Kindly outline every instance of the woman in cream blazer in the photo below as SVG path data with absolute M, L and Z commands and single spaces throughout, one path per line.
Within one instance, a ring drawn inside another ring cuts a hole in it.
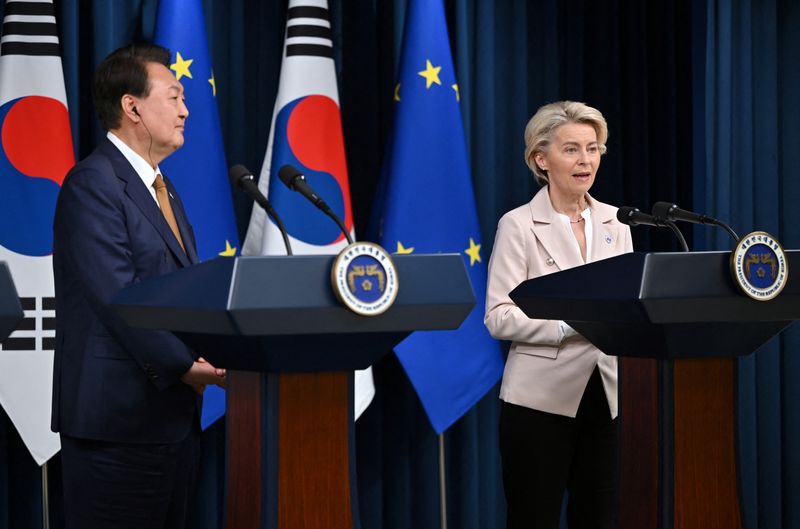
M 509 293 L 522 281 L 632 251 L 630 229 L 616 220 L 617 208 L 593 199 L 589 194 L 608 137 L 605 119 L 597 110 L 580 103 L 566 101 L 543 106 L 525 127 L 526 161 L 542 188 L 529 203 L 510 211 L 500 220 L 489 266 L 485 323 L 494 338 L 512 341 L 501 388 L 500 442 L 505 493 L 508 505 L 508 529 L 558 528 L 564 490 L 569 490 L 568 520 L 570 529 L 615 527 L 615 509 L 617 430 L 617 358 L 604 354 L 562 321 L 530 320 L 509 297 Z

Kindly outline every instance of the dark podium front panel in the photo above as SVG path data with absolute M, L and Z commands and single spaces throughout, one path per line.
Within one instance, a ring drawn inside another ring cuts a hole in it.
M 0 342 L 6 339 L 23 319 L 24 315 L 8 266 L 5 262 L 0 262 Z

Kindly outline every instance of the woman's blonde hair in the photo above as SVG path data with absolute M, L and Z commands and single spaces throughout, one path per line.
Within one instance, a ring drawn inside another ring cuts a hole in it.
M 525 162 L 533 173 L 537 182 L 541 187 L 549 183 L 547 171 L 540 169 L 534 159 L 536 154 L 545 153 L 553 139 L 554 132 L 559 126 L 569 123 L 589 124 L 595 129 L 601 155 L 605 154 L 608 135 L 608 127 L 605 119 L 600 111 L 581 102 L 565 101 L 560 101 L 541 106 L 529 121 L 525 129 Z

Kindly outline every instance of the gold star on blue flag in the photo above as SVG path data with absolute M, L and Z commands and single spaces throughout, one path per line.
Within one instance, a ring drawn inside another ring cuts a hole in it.
M 474 266 L 476 262 L 481 264 L 481 259 L 480 252 L 481 246 L 480 244 L 476 244 L 472 237 L 470 237 L 469 242 L 469 247 L 463 251 L 470 257 L 470 266 Z
M 233 256 L 239 243 L 229 186 L 218 112 L 214 95 L 217 88 L 212 69 L 201 0 L 160 0 L 154 42 L 171 50 L 171 69 L 184 87 L 186 100 L 190 115 L 184 135 L 184 145 L 159 165 L 177 187 L 194 230 L 199 258 L 206 260 L 222 255 Z M 208 386 L 205 392 L 201 423 L 205 429 L 225 413 L 224 391 L 215 386 Z
M 461 254 L 476 297 L 476 306 L 457 331 L 415 332 L 394 349 L 419 396 L 434 429 L 440 434 L 471 408 L 502 376 L 503 363 L 498 342 L 490 337 L 483 323 L 487 269 L 480 255 L 481 246 L 480 233 L 460 111 L 458 85 L 451 55 L 442 0 L 409 0 L 407 9 L 402 58 L 397 86 L 402 86 L 402 98 L 397 91 L 386 96 L 394 98 L 395 126 L 385 161 L 375 209 L 380 218 L 373 218 L 374 226 L 380 226 L 379 243 L 402 254 L 413 249 L 414 254 L 447 252 Z
M 191 73 L 189 69 L 194 59 L 184 59 L 181 55 L 180 51 L 177 50 L 174 52 L 175 56 L 174 61 L 170 65 L 170 69 L 174 71 L 176 79 L 180 81 L 184 76 L 190 79 L 192 79 Z

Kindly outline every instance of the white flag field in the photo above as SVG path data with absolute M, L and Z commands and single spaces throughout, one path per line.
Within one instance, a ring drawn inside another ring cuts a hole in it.
M 56 199 L 65 175 L 74 163 L 74 155 L 54 8 L 51 1 L 37 2 L 14 1 L 6 3 L 0 52 L 0 129 L 3 135 L 0 150 L 0 260 L 8 263 L 26 318 L 12 335 L 0 345 L 0 404 L 7 413 L 36 462 L 41 465 L 59 451 L 59 437 L 50 431 L 55 320 L 54 287 L 52 269 L 52 226 Z

